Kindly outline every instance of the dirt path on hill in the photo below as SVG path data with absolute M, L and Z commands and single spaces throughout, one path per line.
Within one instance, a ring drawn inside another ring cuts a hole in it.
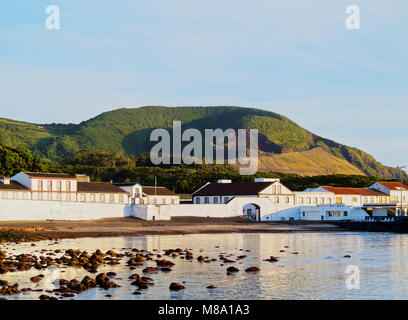
M 21 233 L 27 233 L 31 235 L 47 235 L 58 238 L 102 237 L 111 236 L 161 235 L 184 234 L 217 233 L 249 233 L 294 232 L 323 232 L 344 231 L 347 230 L 326 222 L 306 222 L 302 221 L 290 222 L 256 222 L 241 218 L 208 218 L 186 217 L 180 217 L 167 221 L 146 221 L 133 218 L 109 218 L 97 220 L 81 221 L 24 221 L 0 222 L 0 230 L 5 229 Z

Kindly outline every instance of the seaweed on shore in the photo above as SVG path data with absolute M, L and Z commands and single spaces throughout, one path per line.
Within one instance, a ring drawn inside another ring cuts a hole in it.
M 0 230 L 0 243 L 6 243 L 11 242 L 15 243 L 28 242 L 32 242 L 46 240 L 52 240 L 55 238 L 48 235 L 36 234 L 32 234 L 21 232 L 15 232 L 8 230 Z

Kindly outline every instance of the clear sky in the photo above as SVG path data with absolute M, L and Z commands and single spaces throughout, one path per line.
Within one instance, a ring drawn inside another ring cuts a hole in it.
M 258 107 L 284 114 L 312 132 L 345 144 L 358 147 L 372 154 L 386 165 L 408 164 L 408 136 L 407 132 L 408 110 L 408 2 L 404 0 L 176 0 L 19 0 L 2 3 L 0 14 L 0 116 L 37 123 L 64 122 L 80 122 L 105 111 L 123 107 L 137 107 L 145 105 L 230 105 Z M 359 5 L 361 17 L 361 30 L 347 30 L 345 8 L 352 4 Z M 45 27 L 46 7 L 52 4 L 59 5 L 61 17 L 59 30 L 49 30 Z

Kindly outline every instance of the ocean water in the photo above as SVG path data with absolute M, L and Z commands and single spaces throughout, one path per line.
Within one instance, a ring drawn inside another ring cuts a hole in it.
M 136 288 L 127 277 L 134 273 L 142 274 L 142 269 L 147 266 L 155 266 L 155 261 L 148 261 L 143 268 L 132 270 L 126 265 L 128 258 L 124 257 L 120 265 L 107 265 L 99 268 L 97 273 L 113 271 L 118 276 L 112 279 L 122 287 L 108 290 L 93 288 L 75 296 L 73 299 L 124 299 L 128 300 L 159 299 L 312 299 L 408 299 L 408 234 L 339 232 L 323 233 L 217 234 L 183 235 L 160 235 L 129 237 L 65 239 L 56 244 L 52 241 L 42 241 L 33 246 L 29 243 L 14 245 L 0 245 L 0 250 L 4 250 L 10 255 L 26 253 L 46 255 L 39 250 L 79 249 L 91 252 L 99 249 L 105 252 L 110 249 L 121 253 L 133 248 L 161 251 L 174 248 L 192 249 L 195 260 L 189 261 L 178 258 L 161 257 L 172 261 L 176 264 L 169 273 L 162 272 L 146 275 L 154 279 L 154 285 L 143 291 L 141 295 L 132 295 Z M 20 288 L 46 289 L 46 276 L 39 284 L 30 283 L 30 277 L 40 274 L 49 275 L 42 270 L 31 270 L 0 275 L 0 280 L 6 280 L 13 284 L 17 282 Z M 81 280 L 85 275 L 96 276 L 79 267 L 58 268 L 59 278 Z M 237 256 L 246 254 L 247 258 L 222 266 L 220 261 L 208 263 L 200 263 L 195 259 L 200 255 L 218 259 L 219 253 L 234 261 Z M 45 292 L 28 292 L 6 297 L 10 299 L 37 299 L 42 294 L 53 295 Z M 359 275 L 359 288 L 348 288 L 347 281 L 351 274 L 346 273 L 348 266 L 353 266 L 353 276 Z M 176 292 L 169 291 L 170 282 L 182 282 L 186 289 Z M 234 275 L 226 275 L 226 268 L 230 266 L 236 266 L 241 271 Z M 253 266 L 260 268 L 260 272 L 253 274 L 246 273 L 245 269 Z M 279 258 L 279 262 L 271 263 L 263 260 L 272 255 Z M 210 290 L 205 287 L 212 284 L 218 287 Z

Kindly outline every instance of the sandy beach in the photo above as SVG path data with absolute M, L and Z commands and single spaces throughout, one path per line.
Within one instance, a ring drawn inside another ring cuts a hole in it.
M 268 233 L 291 232 L 319 232 L 342 231 L 345 230 L 327 222 L 256 222 L 241 218 L 211 218 L 181 217 L 166 221 L 146 221 L 133 218 L 109 218 L 97 220 L 81 221 L 24 221 L 0 222 L 0 230 L 8 229 L 20 233 L 27 233 L 31 235 L 45 235 L 57 238 L 105 237 L 110 236 L 162 235 L 185 234 L 222 233 Z

